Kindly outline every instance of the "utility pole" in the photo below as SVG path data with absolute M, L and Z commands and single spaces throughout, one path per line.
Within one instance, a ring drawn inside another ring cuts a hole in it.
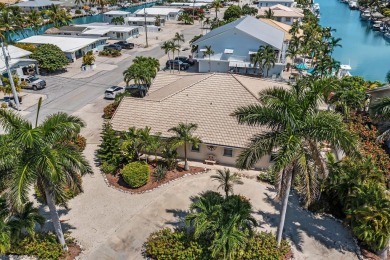
M 193 7 L 192 14 L 193 24 L 195 24 L 194 13 L 195 4 L 195 0 L 193 0 Z
M 146 11 L 146 4 L 145 2 L 144 11 L 144 15 L 145 29 L 146 43 L 145 49 L 146 48 L 148 47 L 148 40 L 147 29 L 146 14 L 147 16 Z
M 6 53 L 6 47 L 5 47 L 3 42 L 1 42 L 1 46 L 3 54 L 6 67 L 13 94 L 15 103 L 18 111 L 20 111 L 20 105 L 18 96 L 16 90 L 11 72 L 9 65 L 9 61 L 10 57 L 9 58 L 8 50 Z

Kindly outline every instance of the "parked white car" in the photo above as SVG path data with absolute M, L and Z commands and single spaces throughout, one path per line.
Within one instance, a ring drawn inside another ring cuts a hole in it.
M 116 95 L 121 93 L 125 93 L 123 92 L 125 91 L 123 87 L 115 86 L 113 86 L 109 88 L 105 91 L 104 96 L 105 99 L 115 99 Z

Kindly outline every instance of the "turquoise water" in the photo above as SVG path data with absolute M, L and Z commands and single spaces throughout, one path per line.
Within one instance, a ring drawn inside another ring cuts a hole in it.
M 337 30 L 333 35 L 337 38 L 342 38 L 342 48 L 337 48 L 334 53 L 334 58 L 344 64 L 350 64 L 352 68 L 351 74 L 362 76 L 368 80 L 376 80 L 385 81 L 385 75 L 390 69 L 390 43 L 385 40 L 381 32 L 376 32 L 369 28 L 369 22 L 359 20 L 360 12 L 357 10 L 350 10 L 347 4 L 342 3 L 337 0 L 316 0 L 320 5 L 321 16 L 320 21 L 321 26 L 329 26 Z
M 9 35 L 6 34 L 8 38 L 6 39 L 11 39 L 11 41 L 18 41 L 29 37 L 35 35 L 39 34 L 43 34 L 46 30 L 53 27 L 53 25 L 51 24 L 46 24 L 38 29 L 37 32 L 36 32 L 29 28 L 29 29 L 20 30 L 9 34 Z M 97 15 L 80 17 L 73 19 L 72 18 L 72 23 L 75 24 L 84 24 L 96 22 L 103 22 L 103 17 L 102 13 Z M 133 13 L 138 10 L 143 8 L 146 6 L 144 5 L 139 5 L 141 6 L 136 6 L 122 9 L 120 10 L 127 11 Z M 156 4 L 154 3 L 147 3 L 146 7 L 150 7 Z

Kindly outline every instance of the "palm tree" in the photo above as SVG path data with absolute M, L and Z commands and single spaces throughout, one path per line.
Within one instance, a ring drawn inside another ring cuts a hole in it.
M 189 168 L 187 157 L 187 144 L 191 145 L 195 147 L 198 147 L 201 142 L 200 138 L 196 136 L 193 135 L 193 132 L 198 128 L 197 124 L 191 123 L 186 124 L 181 122 L 175 127 L 169 129 L 168 131 L 175 134 L 176 135 L 172 137 L 168 140 L 173 144 L 174 147 L 184 146 L 184 150 L 185 164 L 184 169 L 188 172 Z
M 37 124 L 38 120 L 38 114 L 35 126 L 34 128 L 31 123 L 12 111 L 0 110 L 0 125 L 16 145 L 14 151 L 18 156 L 14 157 L 12 175 L 9 194 L 14 207 L 19 209 L 28 201 L 28 194 L 32 185 L 36 185 L 46 201 L 49 208 L 54 229 L 60 244 L 67 250 L 61 225 L 55 203 L 57 197 L 65 197 L 64 187 L 68 187 L 73 191 L 77 193 L 82 191 L 80 176 L 92 172 L 90 165 L 81 153 L 74 145 L 69 142 L 75 135 L 79 134 L 80 130 L 85 124 L 80 118 L 63 113 L 59 113 L 48 116 L 40 125 Z M 5 162 L 0 159 L 0 170 L 8 168 L 10 162 Z M 40 99 L 39 108 L 41 103 Z
M 158 14 L 155 18 L 155 26 L 161 26 L 161 16 L 159 15 Z
M 218 12 L 220 8 L 223 8 L 223 4 L 220 2 L 222 1 L 216 0 L 212 2 L 211 7 L 212 8 L 214 8 L 215 12 L 215 18 L 217 18 Z
M 210 17 L 206 17 L 205 21 L 204 21 L 203 25 L 208 25 L 209 27 L 208 29 L 210 29 L 210 25 L 211 23 Z M 207 33 L 207 30 L 206 31 Z
M 0 254 L 4 254 L 8 251 L 11 246 L 11 228 L 9 224 L 8 223 L 9 219 L 9 215 L 8 206 L 4 197 L 0 196 Z
M 193 23 L 193 18 L 187 13 L 185 12 L 181 14 L 180 15 L 178 19 L 178 20 L 183 22 L 185 24 L 189 24 Z
M 168 59 L 171 60 L 170 57 L 170 52 L 172 51 L 174 44 L 174 42 L 172 41 L 166 41 L 162 44 L 161 49 L 164 50 L 165 54 L 168 54 Z M 171 64 L 170 69 L 171 71 L 172 69 L 172 63 L 169 64 Z
M 201 34 L 203 34 L 203 22 L 205 19 L 205 15 L 202 13 L 200 13 L 199 16 L 199 21 L 201 25 Z
M 29 25 L 33 30 L 36 34 L 41 24 L 42 26 L 43 21 L 42 17 L 41 12 L 34 10 L 33 10 L 27 14 L 27 20 Z
M 390 120 L 390 97 L 384 97 L 380 99 L 375 101 L 374 106 L 373 104 L 370 108 L 371 117 L 376 121 L 379 122 L 384 123 L 384 128 L 385 128 L 382 132 L 378 137 L 378 141 L 384 141 L 390 138 L 390 127 L 386 121 Z
M 290 29 L 289 32 L 292 36 L 292 37 L 296 37 L 298 35 L 300 28 L 299 21 L 294 21 L 292 24 Z
M 259 48 L 258 51 L 250 56 L 251 63 L 253 63 L 253 66 L 256 70 L 257 65 L 259 65 L 258 73 L 259 77 L 260 77 L 262 69 L 263 55 L 263 50 Z
M 386 81 L 389 85 L 390 83 L 390 69 L 386 74 Z
M 13 237 L 19 238 L 24 229 L 28 235 L 33 236 L 35 233 L 35 228 L 38 223 L 42 228 L 45 222 L 45 217 L 41 216 L 38 209 L 34 208 L 32 202 L 27 202 L 21 209 L 15 212 L 9 222 L 12 232 Z
M 265 46 L 260 46 L 260 51 L 262 54 L 262 56 L 263 66 L 267 68 L 267 76 L 268 78 L 269 70 L 275 66 L 275 63 L 277 60 L 274 49 L 270 46 L 269 45 Z
M 180 46 L 179 42 L 185 42 L 184 35 L 177 32 L 176 33 L 173 39 L 174 42 L 177 42 L 177 46 Z M 177 48 L 178 54 L 179 57 L 180 55 L 180 47 Z M 179 73 L 180 71 L 180 62 L 179 64 Z
M 121 25 L 125 24 L 125 21 L 123 16 L 120 16 L 112 18 L 111 23 L 115 24 L 116 25 Z
M 147 151 L 150 152 L 154 153 L 154 161 L 157 166 L 157 153 L 158 151 L 161 147 L 162 146 L 161 133 L 157 133 L 156 135 L 150 136 L 149 140 L 148 141 L 147 147 Z
M 268 8 L 268 10 L 265 10 L 264 13 L 264 18 L 273 20 L 274 18 L 274 12 L 270 9 L 272 8 Z
M 214 53 L 214 52 L 211 47 L 212 46 L 205 46 L 204 57 L 207 56 L 208 56 L 209 60 L 209 72 L 211 72 L 211 55 L 215 54 Z
M 237 166 L 242 169 L 251 168 L 258 160 L 267 155 L 272 151 L 275 158 L 271 170 L 278 174 L 277 188 L 278 192 L 278 198 L 283 198 L 277 237 L 278 245 L 281 241 L 291 184 L 293 175 L 300 179 L 300 184 L 306 207 L 319 196 L 319 189 L 318 180 L 326 177 L 326 172 L 324 160 L 321 155 L 319 146 L 322 142 L 329 144 L 337 150 L 342 150 L 348 154 L 354 151 L 356 140 L 350 133 L 344 124 L 341 116 L 333 112 L 320 110 L 318 105 L 322 99 L 322 87 L 314 84 L 312 79 L 306 79 L 298 82 L 288 90 L 278 87 L 265 90 L 259 93 L 259 104 L 250 105 L 236 109 L 232 115 L 236 117 L 239 123 L 254 126 L 266 127 L 269 131 L 253 136 L 248 147 L 244 149 L 237 160 Z
M 218 181 L 220 184 L 217 189 L 221 188 L 224 190 L 226 199 L 229 195 L 229 193 L 233 193 L 233 185 L 236 184 L 243 184 L 237 172 L 232 174 L 229 169 L 225 168 L 224 170 L 217 170 L 217 174 L 211 176 L 212 179 Z

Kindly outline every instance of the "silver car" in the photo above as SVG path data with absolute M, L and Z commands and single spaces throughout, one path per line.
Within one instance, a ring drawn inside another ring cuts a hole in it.
M 122 87 L 117 86 L 113 86 L 109 88 L 105 91 L 104 96 L 105 99 L 115 99 L 116 95 L 120 93 L 124 93 L 124 88 Z

